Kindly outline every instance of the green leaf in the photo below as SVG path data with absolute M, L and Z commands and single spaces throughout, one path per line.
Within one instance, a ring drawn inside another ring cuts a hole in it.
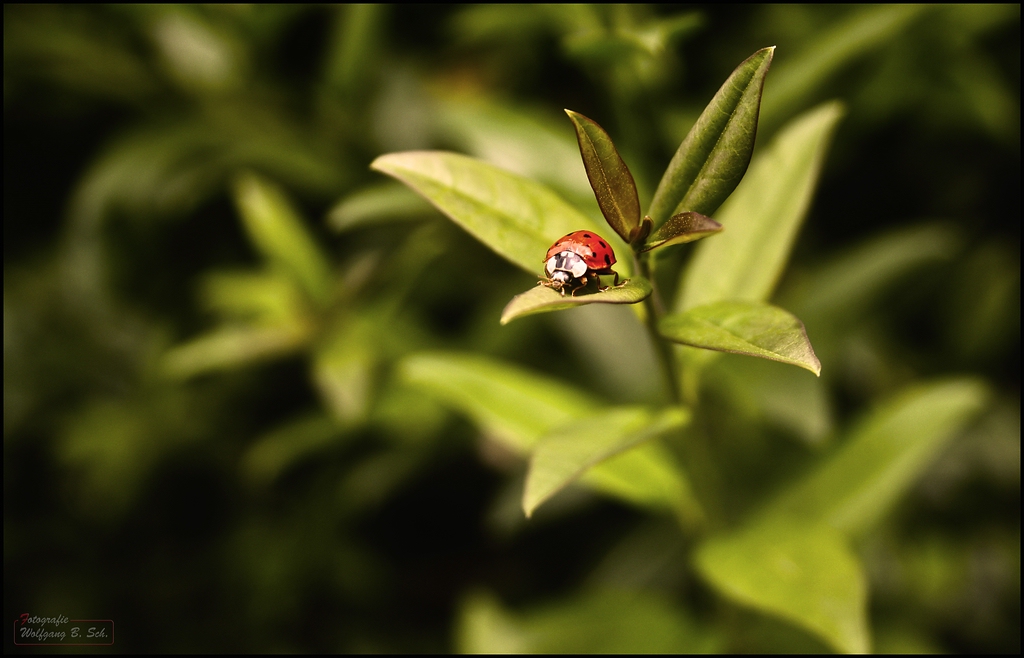
M 461 653 L 598 653 L 707 653 L 719 648 L 721 641 L 712 631 L 688 617 L 685 612 L 663 595 L 654 591 L 589 590 L 574 597 L 517 613 L 508 610 L 491 595 L 481 592 L 472 593 L 462 605 L 457 628 L 456 647 Z
M 331 276 L 328 261 L 303 224 L 302 220 L 281 189 L 269 182 L 253 174 L 242 174 L 235 182 L 234 189 L 236 202 L 247 232 L 253 243 L 272 264 L 294 281 L 313 301 L 322 306 L 329 302 L 331 293 Z
M 337 7 L 330 39 L 330 48 L 326 55 L 324 83 L 338 92 L 344 97 L 351 98 L 357 95 L 374 69 L 374 64 L 379 60 L 376 51 L 381 39 L 382 25 L 386 19 L 384 15 L 386 9 L 383 5 L 363 4 L 350 4 Z
M 169 378 L 184 379 L 207 372 L 232 369 L 255 362 L 269 360 L 297 351 L 309 339 L 309 328 L 302 325 L 264 327 L 225 327 L 215 330 L 169 350 L 162 358 L 161 369 Z
M 628 242 L 641 219 L 637 189 L 633 178 L 606 131 L 598 124 L 584 115 L 569 110 L 565 110 L 574 125 L 581 155 L 592 187 L 602 213 L 609 224 L 618 235 Z
M 401 380 L 468 416 L 480 427 L 483 433 L 517 454 L 527 456 L 539 440 L 558 428 L 600 412 L 600 403 L 581 391 L 556 380 L 529 372 L 515 366 L 482 356 L 447 353 L 422 353 L 407 358 L 398 366 Z M 684 474 L 665 447 L 649 443 L 613 457 L 589 470 L 581 479 L 582 483 L 641 507 L 673 511 L 685 522 L 696 521 L 701 513 Z
M 599 407 L 598 403 L 583 392 L 555 380 L 526 371 L 510 364 L 481 356 L 450 353 L 421 353 L 405 359 L 398 368 L 402 379 L 472 418 L 485 433 L 519 454 L 527 454 L 538 441 L 556 427 L 564 425 L 580 416 L 595 412 Z
M 371 168 L 397 178 L 420 194 L 472 235 L 500 255 L 527 271 L 540 276 L 543 272 L 543 259 L 549 247 L 559 238 L 576 230 L 597 228 L 594 223 L 543 185 L 466 156 L 453 153 L 430 151 L 415 151 L 381 155 L 371 164 Z
M 785 619 L 817 635 L 840 652 L 865 653 L 871 649 L 867 616 L 867 583 L 862 567 L 840 533 L 826 525 L 805 523 L 793 520 L 779 520 L 772 523 L 760 524 L 726 536 L 713 537 L 700 546 L 694 556 L 696 567 L 704 578 L 723 594 L 737 602 Z
M 974 379 L 957 379 L 910 388 L 867 417 L 843 443 L 841 449 L 829 460 L 781 495 L 763 513 L 765 517 L 798 515 L 814 521 L 825 522 L 845 532 L 861 533 L 886 512 L 928 466 L 943 447 L 954 437 L 981 411 L 989 396 L 986 385 Z
M 432 214 L 435 210 L 425 200 L 405 186 L 394 182 L 371 186 L 352 194 L 339 201 L 329 212 L 327 218 L 328 226 L 339 233 L 353 228 L 372 225 L 385 221 L 400 221 L 420 218 Z
M 834 438 L 833 425 L 833 414 L 828 385 L 823 378 L 812 378 L 782 363 L 762 359 L 726 358 L 717 362 L 707 375 L 708 384 L 717 388 L 736 410 L 753 419 L 787 431 L 809 447 L 820 449 Z
M 877 235 L 845 251 L 817 268 L 800 276 L 795 285 L 781 292 L 777 299 L 800 316 L 807 323 L 840 325 L 847 328 L 850 322 L 868 314 L 868 306 L 884 291 L 906 280 L 910 273 L 926 265 L 950 260 L 960 251 L 962 240 L 953 226 L 942 223 L 927 223 L 919 225 L 899 228 Z
M 342 426 L 358 423 L 366 419 L 370 411 L 375 385 L 378 356 L 374 338 L 380 330 L 379 324 L 368 322 L 367 316 L 363 315 L 335 328 L 320 340 L 311 362 L 311 377 L 323 401 L 335 420 Z
M 723 230 L 722 225 L 708 217 L 696 212 L 684 212 L 673 216 L 656 230 L 647 240 L 640 251 L 644 252 L 671 245 L 691 242 Z
M 926 5 L 906 5 L 902 4 L 864 7 L 851 12 L 843 19 L 835 22 L 817 34 L 800 52 L 780 63 L 773 75 L 773 82 L 765 94 L 762 116 L 763 127 L 770 129 L 807 106 L 809 100 L 822 89 L 824 83 L 842 72 L 856 60 L 895 43 L 900 33 L 930 8 Z
M 523 495 L 523 509 L 527 517 L 543 502 L 576 480 L 593 466 L 670 430 L 681 427 L 689 421 L 689 411 L 684 409 L 670 409 L 657 414 L 643 407 L 622 407 L 608 410 L 555 429 L 537 445 L 532 455 Z
M 769 298 L 788 259 L 793 242 L 809 206 L 832 132 L 843 111 L 839 103 L 830 102 L 816 108 L 792 121 L 755 161 L 743 182 L 718 215 L 718 220 L 729 229 L 714 239 L 699 245 L 681 283 L 677 309 L 684 310 L 723 300 L 765 301 Z
M 253 484 L 264 485 L 271 483 L 283 472 L 297 462 L 311 455 L 324 450 L 335 443 L 342 435 L 342 429 L 328 417 L 322 414 L 315 414 L 290 422 L 273 430 L 262 436 L 246 450 L 241 463 L 242 474 Z
M 704 515 L 686 474 L 678 464 L 669 449 L 657 442 L 649 442 L 618 454 L 586 471 L 580 479 L 581 483 L 642 508 L 674 512 L 685 528 L 692 528 L 703 521 Z
M 797 315 L 815 338 L 815 352 L 824 363 L 835 363 L 849 344 L 851 332 L 878 315 L 872 310 L 886 292 L 897 289 L 915 276 L 920 276 L 925 268 L 950 260 L 961 250 L 962 239 L 950 224 L 929 223 L 885 232 L 856 245 L 810 270 L 796 272 L 774 298 L 777 303 Z M 966 288 L 971 291 L 971 299 L 978 299 L 977 290 L 991 292 L 992 288 L 972 282 Z M 958 286 L 954 285 L 947 295 L 953 297 Z M 963 284 L 966 277 L 958 276 L 954 279 Z M 961 340 L 968 332 L 961 331 L 957 335 Z M 970 314 L 958 314 L 958 317 L 977 317 Z
M 774 46 L 758 51 L 738 66 L 721 87 L 678 148 L 660 182 L 649 213 L 658 227 L 671 216 L 688 210 L 711 216 L 737 186 L 746 171 L 754 146 L 762 89 L 774 52 Z
M 785 310 L 765 304 L 755 304 L 744 302 L 718 302 L 664 317 L 659 323 L 659 331 L 665 338 L 682 344 L 705 349 L 754 356 L 799 366 L 819 375 L 821 367 L 800 321 Z
M 458 146 L 459 150 L 511 172 L 548 185 L 561 196 L 590 216 L 596 217 L 600 213 L 580 157 L 577 141 L 565 128 L 563 118 L 547 109 L 540 110 L 511 102 L 507 98 L 498 99 L 462 91 L 438 100 L 434 120 L 438 131 L 444 139 Z
M 642 277 L 634 277 L 618 285 L 603 291 L 591 292 L 574 296 L 568 294 L 564 295 L 548 287 L 539 285 L 513 298 L 503 311 L 501 321 L 503 325 L 517 318 L 536 313 L 563 310 L 581 305 L 597 303 L 620 304 L 635 304 L 647 298 L 653 292 L 650 283 Z
M 300 321 L 306 311 L 300 290 L 288 279 L 277 273 L 264 271 L 260 272 L 214 272 L 203 278 L 201 294 L 203 304 L 207 309 L 229 320 L 240 321 L 262 326 L 277 326 L 295 324 Z

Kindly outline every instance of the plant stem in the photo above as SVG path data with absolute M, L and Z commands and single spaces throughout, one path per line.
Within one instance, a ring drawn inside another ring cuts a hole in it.
M 677 364 L 672 346 L 659 334 L 657 326 L 658 322 L 665 313 L 665 307 L 654 279 L 647 254 L 637 254 L 636 261 L 640 274 L 650 281 L 652 288 L 652 294 L 644 302 L 647 328 L 661 365 L 671 401 L 676 404 L 681 404 L 681 399 Z

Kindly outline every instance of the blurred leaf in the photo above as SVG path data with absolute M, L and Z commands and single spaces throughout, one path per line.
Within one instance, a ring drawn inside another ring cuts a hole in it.
M 780 300 L 786 308 L 791 309 L 807 323 L 844 325 L 865 314 L 867 304 L 882 291 L 898 282 L 910 272 L 926 264 L 950 259 L 956 254 L 961 239 L 953 227 L 938 222 L 895 229 L 873 237 L 850 249 L 801 277 L 795 285 L 781 295 Z
M 665 391 L 651 337 L 644 325 L 630 307 L 623 305 L 594 304 L 579 307 L 570 313 L 561 313 L 548 316 L 566 338 L 570 349 L 575 351 L 586 378 L 600 388 L 601 392 L 618 402 L 650 403 L 668 402 L 663 399 Z
M 77 186 L 69 213 L 78 228 L 93 230 L 114 210 L 124 211 L 133 219 L 147 220 L 182 215 L 220 191 L 228 178 L 240 169 L 254 167 L 297 190 L 334 194 L 341 178 L 339 165 L 325 146 L 298 132 L 281 117 L 266 107 L 227 103 L 206 108 L 201 121 L 191 116 L 175 124 L 151 127 L 114 140 L 90 166 Z
M 424 151 L 387 154 L 377 158 L 370 167 L 397 178 L 426 198 L 455 222 L 497 253 L 527 271 L 538 275 L 542 275 L 544 254 L 557 239 L 573 231 L 596 228 L 593 223 L 543 185 L 468 157 L 452 153 Z
M 381 327 L 375 323 L 363 322 L 364 317 L 357 317 L 335 328 L 325 336 L 313 355 L 312 364 L 312 379 L 327 407 L 336 421 L 345 424 L 357 423 L 366 419 L 370 411 L 378 357 L 373 340 L 375 334 Z
M 363 4 L 350 4 L 337 7 L 331 38 L 331 43 L 325 64 L 325 83 L 345 96 L 351 97 L 359 91 L 376 61 L 375 51 L 380 43 L 380 27 L 387 9 L 385 5 Z
M 891 44 L 903 30 L 930 8 L 925 5 L 878 5 L 854 9 L 848 16 L 823 30 L 794 57 L 780 61 L 765 97 L 762 119 L 765 128 L 769 130 L 805 107 L 828 79 L 836 75 L 853 62 L 873 51 Z
M 670 409 L 656 415 L 648 409 L 642 407 L 611 408 L 596 415 L 576 420 L 566 426 L 557 428 L 537 445 L 532 454 L 522 501 L 523 509 L 527 517 L 542 503 L 577 479 L 593 466 L 668 431 L 684 426 L 689 420 L 689 411 L 682 409 Z
M 169 350 L 162 357 L 161 369 L 169 377 L 176 379 L 185 379 L 207 372 L 232 369 L 244 365 L 279 357 L 297 351 L 309 338 L 308 329 L 300 325 L 267 327 L 222 327 Z
M 547 286 L 539 285 L 513 298 L 504 309 L 501 318 L 501 324 L 505 324 L 517 318 L 537 313 L 569 309 L 576 306 L 596 303 L 619 304 L 634 304 L 644 300 L 652 293 L 651 284 L 644 278 L 635 276 L 630 279 L 606 290 L 575 295 L 568 294 L 564 295 Z
M 270 484 L 295 463 L 325 449 L 336 442 L 342 434 L 341 428 L 328 416 L 321 414 L 315 414 L 310 416 L 288 422 L 259 437 L 246 451 L 242 458 L 240 469 L 247 480 L 256 485 L 263 486 Z
M 583 392 L 558 381 L 526 371 L 518 367 L 482 356 L 451 353 L 422 353 L 406 358 L 398 368 L 403 381 L 419 388 L 472 418 L 486 434 L 498 440 L 518 454 L 529 453 L 537 441 L 556 427 L 597 410 L 599 404 Z
M 263 326 L 281 326 L 298 323 L 304 314 L 303 302 L 300 291 L 286 278 L 271 272 L 215 272 L 204 276 L 201 295 L 205 307 L 228 320 L 244 321 Z
M 909 282 L 913 276 L 920 276 L 926 266 L 949 260 L 957 254 L 962 239 L 952 225 L 929 223 L 888 231 L 867 240 L 807 271 L 796 271 L 776 298 L 780 305 L 790 310 L 801 319 L 814 339 L 815 352 L 823 363 L 838 364 L 846 359 L 852 334 L 876 317 L 883 295 Z M 828 368 L 825 377 L 833 377 L 841 373 L 842 369 Z M 956 298 L 956 285 L 950 292 L 949 299 Z M 977 298 L 976 290 L 986 290 L 972 287 L 972 298 Z
M 723 227 L 715 220 L 695 212 L 684 212 L 671 217 L 648 237 L 641 250 L 643 252 L 662 247 L 691 242 L 722 231 Z
M 558 34 L 580 28 L 581 23 L 587 25 L 592 20 L 590 8 L 582 5 L 502 4 L 484 5 L 467 5 L 453 17 L 453 30 L 459 39 L 472 43 L 492 44 L 513 40 L 528 40 L 547 33 Z
M 295 281 L 316 304 L 326 306 L 330 300 L 332 284 L 329 262 L 304 225 L 302 220 L 280 188 L 253 174 L 244 174 L 237 179 L 234 187 L 235 199 L 244 225 L 251 240 L 273 266 Z
M 580 478 L 581 483 L 643 508 L 673 512 L 685 528 L 693 528 L 703 521 L 704 514 L 691 486 L 688 477 L 669 450 L 659 443 L 648 443 L 619 454 L 593 467 Z
M 1005 240 L 993 240 L 977 247 L 958 267 L 946 300 L 948 308 L 945 326 L 946 342 L 956 354 L 968 357 L 996 360 L 1007 354 L 1014 344 L 1019 344 L 1020 328 L 1020 252 Z
M 193 442 L 201 436 L 200 407 L 179 389 L 161 388 L 144 395 L 121 399 L 96 398 L 62 421 L 55 447 L 58 462 L 68 469 L 66 481 L 74 506 L 91 517 L 102 519 L 116 518 L 126 511 L 142 492 L 154 469 L 174 450 Z
M 416 219 L 432 214 L 434 210 L 432 206 L 403 184 L 389 182 L 365 188 L 345 197 L 330 210 L 327 216 L 327 225 L 338 233 L 359 227 L 375 225 L 384 221 L 396 221 Z
M 762 518 L 797 516 L 815 522 L 827 523 L 847 533 L 861 533 L 886 512 L 934 459 L 938 452 L 966 426 L 982 409 L 989 397 L 987 387 L 976 379 L 956 379 L 913 387 L 896 396 L 864 419 L 829 460 L 781 494 L 762 514 Z
M 9 5 L 4 11 L 4 54 L 5 102 L 18 91 L 23 79 L 40 79 L 67 90 L 80 92 L 105 100 L 112 100 L 134 104 L 139 103 L 159 90 L 157 76 L 135 52 L 130 35 L 122 34 L 105 14 L 68 5 Z
M 764 422 L 792 433 L 806 445 L 819 448 L 831 438 L 834 421 L 828 388 L 824 378 L 813 378 L 781 363 L 762 359 L 734 358 L 721 358 L 708 373 L 709 384 L 721 390 L 734 408 Z
M 381 428 L 384 438 L 397 443 L 413 443 L 425 441 L 435 436 L 443 427 L 449 415 L 447 410 L 430 396 L 423 395 L 420 390 L 397 381 L 389 381 L 384 383 L 372 411 L 371 422 L 374 427 Z
M 808 339 L 802 323 L 796 318 L 782 309 L 765 304 L 754 304 L 742 302 L 720 302 L 694 308 L 686 312 L 668 315 L 659 322 L 659 332 L 670 340 L 694 347 L 759 357 L 799 366 L 819 375 L 821 366 Z
M 746 170 L 753 149 L 763 84 L 775 50 L 771 47 L 760 50 L 738 66 L 718 91 L 680 146 L 662 177 L 648 213 L 654 221 L 655 226 L 659 226 L 671 216 L 688 210 L 711 216 L 737 186 Z
M 399 366 L 400 377 L 408 384 L 418 388 L 471 418 L 483 432 L 517 454 L 528 455 L 539 440 L 556 429 L 597 413 L 601 408 L 598 402 L 583 392 L 558 381 L 483 356 L 448 353 L 422 353 L 406 358 Z M 654 444 L 647 444 L 613 457 L 591 469 L 581 479 L 582 483 L 642 507 L 674 511 L 686 524 L 700 519 L 700 513 L 685 475 L 665 448 Z
M 565 110 L 575 127 L 581 155 L 592 187 L 603 215 L 609 224 L 622 239 L 628 242 L 640 221 L 640 207 L 635 183 L 628 168 L 616 149 L 609 135 L 594 121 L 576 112 Z
M 870 638 L 867 618 L 867 584 L 860 562 L 846 544 L 841 534 L 828 526 L 775 518 L 769 523 L 763 523 L 729 535 L 713 537 L 699 547 L 694 557 L 696 568 L 719 591 L 735 601 L 785 619 L 819 636 L 839 652 L 864 653 L 870 651 Z
M 535 608 L 519 615 L 505 610 L 497 600 L 485 593 L 472 593 L 462 605 L 456 632 L 456 649 L 463 653 L 651 653 L 710 652 L 720 646 L 721 639 L 698 624 L 660 595 L 649 592 L 599 590 L 584 593 L 570 600 Z
M 832 132 L 842 113 L 841 106 L 834 102 L 822 105 L 793 120 L 756 159 L 743 183 L 722 209 L 718 218 L 728 229 L 714 239 L 700 243 L 687 268 L 681 285 L 677 308 L 684 311 L 713 302 L 728 300 L 760 302 L 769 298 L 786 263 L 794 240 L 810 204 Z
M 580 155 L 577 142 L 566 128 L 561 117 L 545 110 L 536 110 L 503 98 L 492 98 L 455 89 L 437 100 L 434 120 L 443 138 L 453 141 L 468 153 L 510 172 L 545 183 L 576 206 L 585 210 L 588 216 L 599 213 Z
M 191 6 L 171 5 L 152 5 L 144 18 L 149 36 L 169 77 L 183 89 L 202 95 L 238 89 L 243 85 L 248 66 L 248 56 L 244 42 L 206 18 L 202 12 Z

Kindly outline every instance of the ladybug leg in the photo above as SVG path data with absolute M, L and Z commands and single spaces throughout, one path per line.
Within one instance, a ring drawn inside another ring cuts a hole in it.
M 585 289 L 589 282 L 588 276 L 584 276 L 580 278 L 580 285 L 574 288 L 571 293 L 571 296 L 574 297 L 576 296 L 576 292 L 579 290 Z

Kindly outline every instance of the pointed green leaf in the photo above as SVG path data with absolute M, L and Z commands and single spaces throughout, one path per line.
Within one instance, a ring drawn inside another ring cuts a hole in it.
M 689 210 L 711 216 L 737 186 L 746 171 L 754 146 L 762 89 L 774 52 L 774 46 L 758 51 L 738 66 L 715 95 L 681 144 L 662 177 L 652 202 L 650 214 L 658 227 L 671 216 Z
M 321 305 L 329 303 L 332 282 L 328 260 L 304 225 L 302 220 L 282 190 L 275 185 L 253 174 L 244 174 L 237 179 L 234 186 L 235 198 L 245 227 L 253 243 L 274 266 L 296 282 L 312 300 Z
M 574 126 L 581 154 L 588 177 L 601 210 L 608 223 L 623 240 L 629 241 L 634 230 L 640 223 L 640 206 L 635 182 L 628 168 L 616 149 L 610 137 L 599 124 L 581 114 L 565 109 Z
M 576 480 L 593 466 L 672 429 L 679 428 L 689 421 L 689 411 L 684 409 L 670 409 L 657 414 L 643 407 L 623 407 L 609 410 L 574 421 L 568 425 L 557 428 L 537 445 L 531 458 L 522 501 L 524 512 L 529 517 L 538 506 L 556 493 Z
M 832 458 L 784 493 L 764 511 L 765 517 L 798 515 L 814 521 L 827 523 L 845 532 L 860 533 L 885 513 L 916 479 L 946 444 L 961 431 L 985 405 L 990 393 L 981 382 L 969 379 L 959 379 L 915 387 L 902 393 L 866 418 Z
M 821 367 L 808 339 L 803 325 L 799 320 L 784 310 L 770 305 L 745 302 L 718 302 L 664 317 L 659 323 L 659 331 L 665 338 L 682 344 L 705 349 L 754 356 L 799 366 L 819 375 Z
M 439 400 L 471 417 L 486 433 L 517 453 L 525 454 L 545 435 L 555 428 L 586 414 L 593 413 L 599 408 L 598 403 L 583 392 L 556 380 L 529 372 L 513 365 L 481 356 L 450 353 L 421 353 L 408 358 L 400 365 L 400 373 L 404 381 L 426 391 Z
M 372 169 L 391 175 L 412 188 L 472 235 L 500 255 L 529 272 L 542 275 L 544 257 L 549 247 L 559 238 L 576 230 L 597 228 L 595 224 L 544 185 L 463 155 L 436 151 L 415 151 L 381 155 L 371 165 Z
M 787 620 L 813 633 L 841 652 L 863 653 L 871 650 L 867 616 L 867 584 L 861 565 L 839 532 L 824 524 L 810 524 L 792 520 L 778 521 L 757 525 L 729 535 L 711 538 L 700 546 L 695 554 L 695 565 L 702 576 L 718 590 L 735 601 Z
M 661 247 L 691 242 L 723 230 L 722 225 L 710 218 L 699 213 L 689 211 L 675 215 L 659 227 L 648 239 L 640 252 L 645 252 Z
M 566 309 L 581 305 L 597 303 L 624 304 L 635 304 L 647 298 L 653 292 L 650 283 L 642 277 L 634 277 L 618 285 L 603 291 L 581 293 L 574 296 L 568 294 L 564 295 L 548 287 L 539 285 L 513 298 L 505 308 L 500 321 L 503 325 L 517 318 L 532 314 Z
M 684 274 L 677 309 L 686 310 L 702 305 L 724 300 L 764 301 L 769 298 L 788 259 L 793 242 L 809 206 L 832 132 L 843 111 L 839 104 L 831 101 L 800 116 L 782 130 L 766 151 L 759 155 L 737 191 L 722 208 L 717 219 L 729 229 L 714 239 L 700 244 Z

